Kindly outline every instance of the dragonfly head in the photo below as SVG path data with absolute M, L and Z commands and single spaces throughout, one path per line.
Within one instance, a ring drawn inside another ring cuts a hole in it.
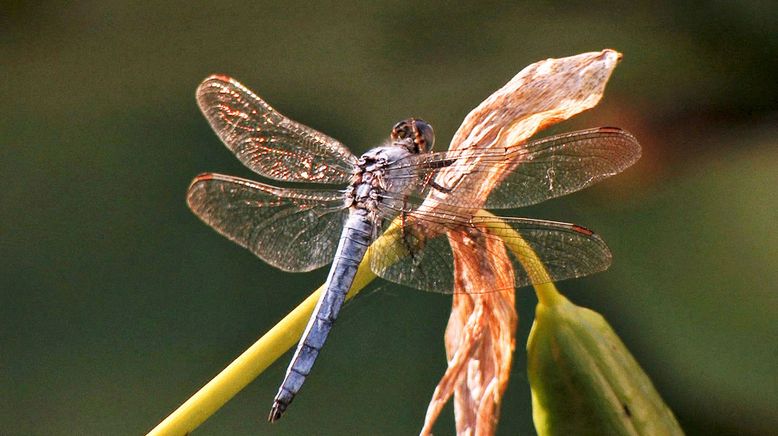
M 399 122 L 392 128 L 391 138 L 393 143 L 407 147 L 410 151 L 417 154 L 430 152 L 434 144 L 434 132 L 432 126 L 424 120 L 414 118 L 410 118 Z

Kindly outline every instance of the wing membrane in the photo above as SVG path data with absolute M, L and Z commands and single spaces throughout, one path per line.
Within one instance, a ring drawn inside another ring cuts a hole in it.
M 519 146 L 500 149 L 467 149 L 413 156 L 396 163 L 390 169 L 398 173 L 407 168 L 416 168 L 410 173 L 418 175 L 419 181 L 417 193 L 418 198 L 424 198 L 432 191 L 437 202 L 474 210 L 481 208 L 514 208 L 534 204 L 583 189 L 603 179 L 616 174 L 633 164 L 640 156 L 640 147 L 636 139 L 629 132 L 616 128 L 604 127 L 562 134 L 529 142 Z M 483 180 L 494 174 L 503 174 L 484 202 Z
M 383 235 L 380 244 L 380 256 L 371 256 L 371 268 L 380 276 L 388 280 L 408 286 L 433 292 L 452 293 L 454 289 L 455 272 L 453 259 L 454 249 L 450 241 L 451 237 L 464 241 L 468 249 L 485 254 L 484 272 L 489 270 L 490 260 L 500 254 L 496 250 L 507 250 L 514 266 L 515 286 L 519 287 L 528 285 L 580 277 L 607 269 L 611 261 L 610 251 L 602 239 L 591 231 L 573 224 L 523 218 L 486 217 L 478 216 L 469 218 L 451 213 L 428 212 L 424 213 L 417 211 L 406 216 L 402 225 Z M 486 244 L 488 239 L 498 239 L 501 244 Z M 483 291 L 497 291 L 501 289 Z
M 198 88 L 196 94 L 198 105 L 219 137 L 244 165 L 262 176 L 283 181 L 329 183 L 337 184 L 349 182 L 357 161 L 356 157 L 340 142 L 322 133 L 291 120 L 278 112 L 240 83 L 226 76 L 215 75 L 206 79 Z
M 199 218 L 229 239 L 248 249 L 266 262 L 285 271 L 296 272 L 312 270 L 332 262 L 347 209 L 344 207 L 343 194 L 337 191 L 321 190 L 285 189 L 235 177 L 217 174 L 204 174 L 194 179 L 188 190 L 187 204 Z

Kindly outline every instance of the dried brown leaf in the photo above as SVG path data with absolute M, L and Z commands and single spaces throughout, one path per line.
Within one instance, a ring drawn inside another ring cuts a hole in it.
M 447 400 L 454 394 L 457 435 L 494 435 L 499 417 L 501 399 L 509 380 L 518 316 L 514 308 L 515 296 L 513 290 L 496 292 L 490 290 L 512 288 L 513 270 L 503 245 L 495 241 L 481 241 L 475 245 L 465 235 L 451 232 L 448 236 L 454 253 L 455 273 L 455 293 L 445 337 L 448 367 L 433 394 L 421 434 L 431 434 L 432 427 Z M 450 149 L 480 148 L 484 149 L 515 146 L 524 142 L 544 127 L 566 119 L 597 104 L 601 98 L 608 78 L 621 56 L 618 52 L 606 49 L 565 58 L 540 61 L 527 67 L 468 114 L 453 138 Z M 484 201 L 492 189 L 511 168 L 500 167 L 478 179 L 472 174 L 464 180 Z M 443 186 L 461 177 L 464 168 L 458 166 L 440 174 L 435 182 Z M 438 200 L 447 194 L 434 191 L 425 201 L 424 207 L 445 208 Z M 479 165 L 477 158 L 473 158 L 473 165 Z M 489 248 L 477 250 L 472 247 Z

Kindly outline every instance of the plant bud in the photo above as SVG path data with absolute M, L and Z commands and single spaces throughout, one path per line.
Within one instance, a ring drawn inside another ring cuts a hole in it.
M 664 403 L 650 380 L 604 318 L 594 311 L 575 305 L 560 295 L 549 304 L 539 303 L 528 341 L 528 376 L 532 392 L 533 418 L 538 435 L 682 435 L 683 433 L 672 412 Z

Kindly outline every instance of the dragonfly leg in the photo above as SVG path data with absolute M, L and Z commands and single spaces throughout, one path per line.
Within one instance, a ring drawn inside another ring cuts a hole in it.
M 452 192 L 453 188 L 447 188 L 442 186 L 438 184 L 433 180 L 432 179 L 429 183 L 433 188 L 440 192 L 448 194 L 448 193 Z

